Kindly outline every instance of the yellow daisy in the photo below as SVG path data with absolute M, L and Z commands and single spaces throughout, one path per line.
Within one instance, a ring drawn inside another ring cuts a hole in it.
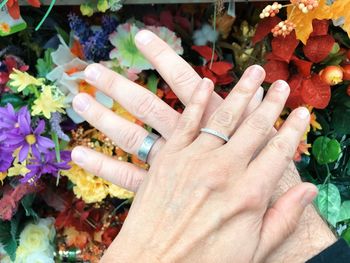
M 26 167 L 26 162 L 21 163 L 17 162 L 15 162 L 13 166 L 8 171 L 8 176 L 10 177 L 22 175 L 21 176 L 27 175 L 26 174 L 31 171 Z
M 9 76 L 12 81 L 11 84 L 11 86 L 16 87 L 18 92 L 20 92 L 30 85 L 40 86 L 44 84 L 44 79 L 37 79 L 25 72 L 21 72 L 20 70 L 14 69 L 13 68 L 14 73 L 11 73 L 10 76 Z
M 52 86 L 43 86 L 42 91 L 42 92 L 38 98 L 34 101 L 34 105 L 32 107 L 32 114 L 33 116 L 42 114 L 46 117 L 44 118 L 50 119 L 51 117 L 51 113 L 58 112 L 64 113 L 64 107 L 65 109 L 64 101 L 64 97 L 62 96 L 57 97 L 59 98 L 54 98 L 53 94 L 52 93 Z

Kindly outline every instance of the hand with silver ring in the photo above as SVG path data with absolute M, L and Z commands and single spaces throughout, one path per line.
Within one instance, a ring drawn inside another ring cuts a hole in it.
M 258 87 L 250 86 L 236 107 L 227 107 L 236 96 L 234 89 L 205 123 L 205 132 L 200 133 L 200 123 L 213 89 L 212 83 L 204 78 L 200 83 L 192 96 L 173 133 L 155 159 L 133 202 L 129 214 L 121 231 L 103 257 L 100 263 L 109 262 L 140 262 L 161 263 L 212 262 L 261 263 L 293 233 L 304 210 L 310 204 L 317 194 L 317 187 L 309 183 L 302 183 L 292 188 L 270 205 L 270 201 L 277 184 L 293 157 L 296 149 L 309 123 L 310 115 L 307 108 L 299 108 L 293 111 L 277 134 L 265 145 L 265 140 L 269 133 L 259 130 L 251 130 L 254 113 L 258 116 L 266 111 L 267 129 L 272 129 L 289 95 L 289 86 L 283 82 L 276 83 L 269 91 L 266 98 L 253 114 L 240 122 L 241 118 Z M 219 122 L 223 108 L 235 117 L 232 122 Z M 226 144 L 221 134 L 231 137 Z
M 92 64 L 85 70 L 86 81 L 112 97 L 137 118 L 151 126 L 163 136 L 156 141 L 148 154 L 148 163 L 152 165 L 157 155 L 174 131 L 180 115 L 148 90 L 99 64 Z M 152 33 L 148 31 L 140 31 L 137 35 L 135 42 L 140 50 L 150 61 L 185 105 L 189 103 L 193 91 L 197 89 L 201 79 L 196 72 L 165 43 Z M 74 109 L 91 124 L 107 135 L 119 146 L 129 153 L 137 154 L 149 132 L 139 126 L 129 122 L 104 107 L 89 95 L 81 93 L 73 100 Z M 218 116 L 214 122 L 221 124 L 220 129 L 215 124 L 209 128 L 217 131 L 228 136 L 227 127 L 237 123 L 236 117 L 241 113 L 234 114 L 239 104 L 248 97 L 247 89 L 257 90 L 245 111 L 244 116 L 250 115 L 260 104 L 263 92 L 259 87 L 264 78 L 264 70 L 258 66 L 251 66 L 244 74 L 233 90 L 234 92 L 230 100 L 226 103 L 214 92 L 211 97 L 203 117 L 203 122 L 208 120 L 221 104 Z M 132 191 L 136 191 L 146 175 L 145 171 L 128 163 L 121 162 L 85 147 L 76 147 L 72 154 L 73 160 L 88 171 L 94 174 Z M 299 256 L 301 262 L 306 260 L 304 251 L 316 254 L 335 240 L 333 235 L 313 208 L 309 208 L 306 224 L 301 224 L 297 231 L 299 235 L 289 239 L 291 244 L 285 248 L 282 253 L 275 253 L 276 257 L 271 262 L 280 262 L 289 256 L 294 259 Z M 275 199 L 290 188 L 300 182 L 300 178 L 292 162 L 290 168 L 282 179 L 276 192 Z M 268 117 L 263 108 L 250 117 L 249 124 L 252 130 L 258 130 L 262 134 L 267 134 L 270 129 L 266 122 Z M 320 233 L 320 240 L 309 240 L 300 247 L 300 234 L 305 240 L 309 236 L 302 233 L 313 230 Z M 203 134 L 202 138 L 210 136 L 210 140 L 206 140 L 209 148 L 225 143 L 220 139 L 208 134 Z M 276 131 L 272 129 L 267 139 L 274 135 Z M 265 104 L 275 104 L 268 99 Z M 238 146 L 243 143 L 238 142 Z

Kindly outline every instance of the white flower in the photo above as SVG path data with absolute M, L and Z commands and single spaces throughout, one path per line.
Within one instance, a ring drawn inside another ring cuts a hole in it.
M 52 70 L 46 77 L 48 79 L 55 82 L 56 86 L 61 90 L 66 97 L 64 102 L 68 105 L 66 111 L 68 116 L 76 123 L 81 123 L 86 121 L 72 109 L 72 101 L 75 95 L 82 91 L 82 87 L 87 85 L 84 79 L 84 70 L 88 65 L 88 63 L 74 56 L 71 52 L 68 46 L 61 40 L 62 43 L 56 51 L 51 54 L 54 64 L 58 66 Z M 113 99 L 107 96 L 101 92 L 96 90 L 94 94 L 89 95 L 95 96 L 98 101 L 105 106 L 109 108 L 113 107 Z
M 219 34 L 218 32 L 213 29 L 213 27 L 208 24 L 204 24 L 202 28 L 194 32 L 193 37 L 195 45 L 199 46 L 203 46 L 207 44 L 209 42 L 213 43 L 217 41 Z
M 38 252 L 28 255 L 25 261 L 22 262 L 25 263 L 55 263 L 53 257 L 53 253 L 51 256 L 46 253 Z
M 22 247 L 24 251 L 28 254 L 32 252 L 43 252 L 47 250 L 49 248 L 50 244 L 48 237 L 50 232 L 49 228 L 45 225 L 42 225 L 30 223 L 24 229 L 21 233 L 20 236 L 20 247 Z

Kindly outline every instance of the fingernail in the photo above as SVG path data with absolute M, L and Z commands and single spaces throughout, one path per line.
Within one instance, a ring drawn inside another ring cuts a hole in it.
M 86 80 L 90 82 L 96 82 L 100 76 L 101 74 L 101 73 L 97 66 L 88 66 L 85 70 L 84 72 Z
M 310 114 L 307 108 L 303 107 L 302 107 L 298 109 L 296 113 L 297 116 L 301 119 L 305 119 L 309 118 Z
M 288 85 L 285 81 L 281 80 L 280 80 L 276 82 L 275 85 L 275 89 L 280 92 L 284 92 L 288 89 Z
M 154 36 L 151 32 L 146 30 L 141 30 L 143 31 L 138 32 L 135 37 L 135 41 L 139 43 L 140 44 L 144 45 L 148 45 L 154 38 Z
M 83 112 L 87 110 L 89 108 L 90 104 L 89 100 L 85 94 L 79 94 L 74 98 L 73 102 L 73 106 L 75 110 L 79 112 Z
M 263 68 L 257 65 L 253 66 L 252 66 L 249 72 L 249 74 L 252 79 L 256 79 L 257 80 L 262 78 L 264 73 L 264 72 Z
M 74 162 L 79 165 L 82 165 L 84 162 L 86 155 L 86 154 L 83 149 L 78 148 L 74 148 L 71 154 L 71 157 Z
M 317 195 L 317 192 L 314 190 L 307 190 L 304 194 L 301 201 L 301 205 L 304 207 L 305 207 L 311 204 Z

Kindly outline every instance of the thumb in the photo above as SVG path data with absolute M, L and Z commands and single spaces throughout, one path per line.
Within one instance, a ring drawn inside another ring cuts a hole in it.
M 311 204 L 318 193 L 317 187 L 309 183 L 302 183 L 295 186 L 290 189 L 275 202 L 266 212 L 264 218 L 260 237 L 261 237 L 260 241 L 254 262 L 261 262 L 272 252 L 277 248 L 294 232 L 303 213 L 306 207 Z

